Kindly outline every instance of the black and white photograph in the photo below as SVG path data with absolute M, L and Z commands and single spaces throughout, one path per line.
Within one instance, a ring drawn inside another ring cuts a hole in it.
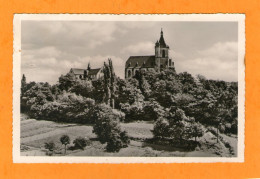
M 14 18 L 13 93 L 13 161 L 20 163 L 164 163 L 187 162 L 244 162 L 244 71 L 245 37 L 244 16 L 239 14 L 134 15 L 49 14 L 16 14 Z

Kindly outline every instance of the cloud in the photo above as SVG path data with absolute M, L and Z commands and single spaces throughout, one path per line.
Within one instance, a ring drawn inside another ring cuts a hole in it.
M 27 50 L 22 52 L 22 71 L 26 76 L 28 81 L 44 82 L 48 82 L 52 84 L 56 83 L 61 74 L 65 74 L 69 72 L 70 68 L 87 68 L 89 62 L 92 68 L 99 68 L 103 66 L 104 62 L 108 60 L 108 57 L 112 59 L 115 72 L 119 77 L 124 78 L 124 60 L 118 57 L 111 55 L 102 56 L 102 55 L 79 57 L 74 57 L 73 61 L 71 58 L 72 57 L 66 58 L 66 54 L 64 54 L 58 50 L 54 47 L 45 47 L 35 50 Z M 44 54 L 45 51 L 45 56 Z
M 89 61 L 93 68 L 100 67 L 107 58 L 112 58 L 115 70 L 118 76 L 124 78 L 124 69 L 125 61 L 132 55 L 154 55 L 154 44 L 158 39 L 161 27 L 163 26 L 166 43 L 171 47 L 170 55 L 175 63 L 177 73 L 178 72 L 186 71 L 195 75 L 200 74 L 213 79 L 232 80 L 236 80 L 237 72 L 237 24 L 232 23 L 208 22 L 174 22 L 130 21 L 126 22 L 118 21 L 111 22 L 105 21 L 26 21 L 22 21 L 22 37 L 21 41 L 22 45 L 22 71 L 26 76 L 28 80 L 48 82 L 55 83 L 60 75 L 67 73 L 70 68 L 86 68 Z
M 102 23 L 98 22 L 70 22 L 66 21 L 66 22 L 62 21 L 52 22 L 34 22 L 32 26 L 32 22 L 25 21 L 22 24 L 23 31 L 22 35 L 22 39 L 23 45 L 27 46 L 33 44 L 34 48 L 45 46 L 54 46 L 62 48 L 67 45 L 74 46 L 84 46 L 92 49 L 111 41 L 115 40 L 114 33 L 118 30 L 116 23 L 112 22 L 106 22 Z M 119 29 L 118 31 L 120 34 L 121 32 Z
M 237 66 L 238 50 L 238 46 L 236 42 L 218 42 L 213 45 L 207 49 L 199 51 L 197 51 L 197 54 L 194 54 L 195 58 L 185 59 L 181 59 L 186 57 L 184 56 L 186 55 L 180 56 L 182 58 L 176 60 L 175 66 L 177 71 L 180 72 L 186 71 L 194 75 L 200 74 L 205 76 L 210 79 L 214 79 L 218 80 L 219 79 L 229 81 L 237 81 L 237 72 L 238 68 Z
M 141 42 L 134 44 L 129 45 L 126 47 L 122 49 L 122 53 L 128 53 L 132 55 L 150 55 L 154 54 L 154 43 L 150 41 L 144 41 L 146 42 Z

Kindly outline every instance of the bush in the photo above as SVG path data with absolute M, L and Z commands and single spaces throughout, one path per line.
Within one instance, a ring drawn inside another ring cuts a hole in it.
M 194 137 L 195 139 L 195 141 L 197 141 L 197 137 L 202 137 L 204 134 L 203 126 L 199 123 L 197 121 L 197 123 L 194 121 L 191 126 L 191 132 L 190 130 L 191 134 L 190 132 L 191 137 Z
M 144 106 L 143 111 L 143 113 L 142 120 L 147 121 L 154 121 L 158 119 L 160 117 L 164 116 L 165 111 L 164 110 L 164 109 L 158 102 L 154 101 L 147 101 Z
M 122 110 L 125 114 L 125 122 L 129 122 L 139 120 L 143 120 L 143 116 L 144 112 L 143 111 L 143 107 L 141 103 L 138 103 L 136 102 L 131 105 L 127 103 L 123 104 L 120 104 L 121 111 Z
M 85 150 L 83 149 L 87 146 L 88 142 L 85 138 L 81 137 L 77 137 L 73 142 L 74 145 L 74 149 L 80 149 Z
M 109 152 L 117 152 L 122 148 L 127 147 L 127 144 L 129 144 L 129 140 L 127 135 L 125 131 L 117 132 L 113 131 L 109 136 L 107 142 L 106 150 Z
M 53 152 L 55 148 L 55 143 L 53 142 L 46 142 L 44 146 L 46 150 L 47 149 L 48 150 L 47 155 L 51 156 L 52 154 L 53 156 Z
M 58 96 L 56 101 L 50 102 L 46 102 L 45 104 L 41 105 L 33 104 L 31 107 L 31 116 L 36 117 L 34 118 L 61 122 L 69 122 L 80 123 L 87 124 L 85 123 L 90 123 L 94 122 L 90 120 L 90 116 L 92 109 L 95 105 L 95 101 L 92 99 L 79 96 L 74 93 L 70 93 L 64 92 Z
M 155 122 L 153 131 L 152 131 L 154 135 L 154 137 L 158 139 L 162 139 L 168 136 L 169 136 L 169 122 L 164 118 L 160 118 Z
M 65 149 L 64 154 L 66 154 L 67 146 L 69 143 L 70 145 L 70 139 L 68 135 L 63 135 L 62 137 L 61 135 L 60 142 L 63 143 L 61 144 L 65 146 Z
M 171 108 L 167 119 L 161 117 L 155 122 L 153 132 L 152 130 L 155 139 L 160 139 L 158 140 L 164 139 L 171 140 L 181 144 L 183 141 L 187 141 L 191 138 L 194 137 L 196 142 L 196 138 L 202 136 L 204 132 L 201 124 L 195 122 L 194 118 L 187 117 L 184 112 L 183 110 L 176 108 Z
M 108 106 L 104 104 L 102 104 L 97 106 L 94 112 L 93 116 L 95 121 L 93 129 L 93 131 L 98 137 L 101 143 L 107 143 L 106 149 L 110 152 L 116 152 L 120 150 L 121 148 L 125 147 L 129 144 L 129 140 L 126 132 L 122 131 L 121 127 L 119 123 L 121 115 L 118 115 L 113 109 Z

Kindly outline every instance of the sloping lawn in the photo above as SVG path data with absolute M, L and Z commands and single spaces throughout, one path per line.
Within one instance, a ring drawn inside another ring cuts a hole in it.
M 216 137 L 212 133 L 208 132 L 198 140 L 202 145 L 194 151 L 189 152 L 178 150 L 173 147 L 146 143 L 144 139 L 149 139 L 153 137 L 152 131 L 153 127 L 153 123 L 145 122 L 141 122 L 121 123 L 122 128 L 126 130 L 131 140 L 130 145 L 126 148 L 121 149 L 119 152 L 113 153 L 106 152 L 105 148 L 107 144 L 102 144 L 97 140 L 96 135 L 92 132 L 93 128 L 91 125 L 68 124 L 64 124 L 47 121 L 41 121 L 33 119 L 23 119 L 21 122 L 21 155 L 34 156 L 45 155 L 46 150 L 44 147 L 45 142 L 54 142 L 56 147 L 56 153 L 53 155 L 64 155 L 64 148 L 60 141 L 60 137 L 65 134 L 69 136 L 71 140 L 71 142 L 68 148 L 73 145 L 73 140 L 77 137 L 83 137 L 89 140 L 89 145 L 83 150 L 67 150 L 67 155 L 74 156 L 141 156 L 145 157 L 148 156 L 152 157 L 159 156 L 179 156 L 198 157 L 229 156 L 228 151 L 222 143 L 216 143 Z M 236 138 L 226 137 L 227 141 L 231 141 L 231 145 L 236 146 Z
M 153 136 L 152 132 L 151 131 L 153 128 L 153 123 L 143 122 L 132 122 L 130 123 L 121 123 L 122 128 L 126 130 L 129 136 L 129 137 L 139 139 L 143 139 L 152 138 Z

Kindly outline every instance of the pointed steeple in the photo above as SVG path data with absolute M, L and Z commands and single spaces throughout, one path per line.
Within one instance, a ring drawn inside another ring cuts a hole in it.
M 159 42 L 161 47 L 166 47 L 166 43 L 165 43 L 163 35 L 163 31 L 161 27 L 161 34 Z

